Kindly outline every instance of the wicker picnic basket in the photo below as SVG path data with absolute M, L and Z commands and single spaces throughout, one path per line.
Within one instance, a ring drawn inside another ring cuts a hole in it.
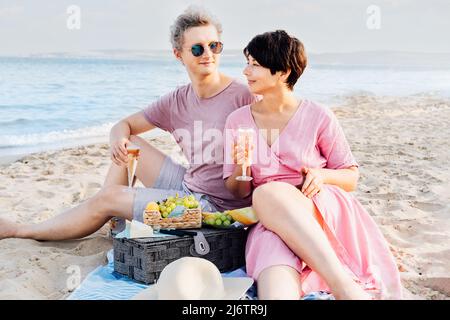
M 170 217 L 162 218 L 160 211 L 149 211 L 145 210 L 143 214 L 143 219 L 144 223 L 154 228 L 171 229 L 182 229 L 201 228 L 202 224 L 202 218 L 201 207 L 193 209 L 185 209 L 183 215 L 176 217 Z
M 155 283 L 164 267 L 173 261 L 182 257 L 191 256 L 204 258 L 215 264 L 221 272 L 228 272 L 245 266 L 245 247 L 247 236 L 247 229 L 220 229 L 203 228 L 199 229 L 179 230 L 165 231 L 174 234 L 178 233 L 182 235 L 169 235 L 162 237 L 130 239 L 124 238 L 113 238 L 114 258 L 114 270 L 118 273 L 140 282 L 147 284 Z M 198 240 L 197 236 L 207 243 L 208 250 L 200 254 L 197 249 Z

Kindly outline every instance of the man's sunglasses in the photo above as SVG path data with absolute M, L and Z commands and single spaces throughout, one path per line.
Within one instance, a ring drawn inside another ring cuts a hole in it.
M 223 43 L 221 42 L 219 42 L 215 41 L 217 42 L 212 42 L 208 45 L 212 53 L 213 52 L 215 54 L 219 54 L 222 52 L 223 48 Z M 191 47 L 191 51 L 193 55 L 193 56 L 198 57 L 202 56 L 205 50 L 204 46 L 200 44 L 196 44 Z

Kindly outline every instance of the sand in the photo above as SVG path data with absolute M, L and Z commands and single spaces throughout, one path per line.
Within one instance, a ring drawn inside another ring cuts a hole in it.
M 361 178 L 355 195 L 373 217 L 388 241 L 398 264 L 406 297 L 414 299 L 450 299 L 450 185 L 450 101 L 429 96 L 397 97 L 352 96 L 332 108 L 339 119 L 356 158 L 360 165 Z M 108 145 L 100 143 L 92 145 L 30 155 L 11 163 L 0 165 L 0 217 L 22 222 L 38 222 L 50 218 L 92 196 L 100 189 L 110 163 Z M 89 237 L 81 240 L 56 242 L 39 242 L 30 240 L 12 239 L 0 240 L 0 299 L 65 299 L 70 293 L 74 270 L 80 270 L 80 279 L 84 279 L 88 273 L 106 261 L 106 252 L 113 246 L 104 228 Z M 174 141 L 169 135 L 156 138 L 148 138 L 149 142 L 182 162 L 186 163 Z

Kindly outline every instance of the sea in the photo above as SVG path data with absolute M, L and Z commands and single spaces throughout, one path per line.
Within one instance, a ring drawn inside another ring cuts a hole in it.
M 110 129 L 119 120 L 144 108 L 162 95 L 189 82 L 185 68 L 169 53 L 160 53 L 135 55 L 127 54 L 108 54 L 78 55 L 53 54 L 15 57 L 0 57 L 0 157 L 20 155 L 99 142 L 107 142 Z M 308 66 L 295 88 L 296 95 L 327 105 L 333 105 L 352 95 L 394 96 L 429 95 L 450 98 L 450 54 L 428 55 L 370 52 L 366 53 L 315 54 L 310 57 Z M 245 83 L 245 78 L 242 73 L 247 62 L 241 52 L 223 53 L 220 66 L 221 71 Z M 151 133 L 156 136 L 163 133 L 157 130 Z

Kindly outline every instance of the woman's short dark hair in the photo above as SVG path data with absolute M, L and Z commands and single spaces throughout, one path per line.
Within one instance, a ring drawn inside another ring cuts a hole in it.
M 290 74 L 286 82 L 288 88 L 292 90 L 298 79 L 299 79 L 307 65 L 307 57 L 302 42 L 296 38 L 291 36 L 285 30 L 277 30 L 273 32 L 268 32 L 255 36 L 248 44 L 243 51 L 246 58 L 250 55 L 263 67 L 270 69 L 272 75 L 279 71 L 284 72 L 290 70 Z

